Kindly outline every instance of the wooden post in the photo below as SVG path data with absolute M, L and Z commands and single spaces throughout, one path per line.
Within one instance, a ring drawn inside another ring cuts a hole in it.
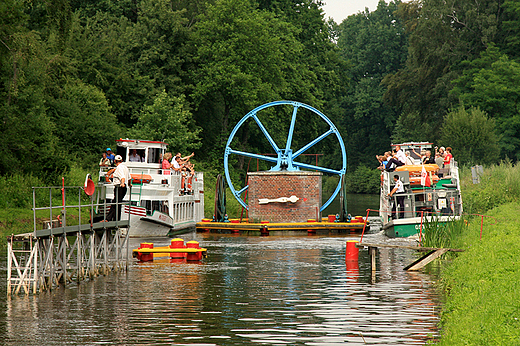
M 372 272 L 375 272 L 376 270 L 376 247 L 370 247 L 368 248 L 371 261 L 371 268 Z

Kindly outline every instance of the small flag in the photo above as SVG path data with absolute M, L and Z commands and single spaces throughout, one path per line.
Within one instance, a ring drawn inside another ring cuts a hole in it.
M 425 165 L 422 165 L 421 178 L 421 185 L 429 187 L 431 186 L 431 182 L 428 174 L 424 166 Z

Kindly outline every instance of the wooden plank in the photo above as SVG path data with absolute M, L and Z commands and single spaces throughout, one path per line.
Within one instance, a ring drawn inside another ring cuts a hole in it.
M 361 248 L 365 247 L 388 248 L 397 248 L 410 249 L 418 251 L 432 251 L 440 249 L 438 248 L 427 247 L 413 246 L 404 245 L 388 244 L 384 244 L 362 243 L 358 243 L 357 242 L 356 247 Z M 446 248 L 447 251 L 456 252 L 462 252 L 465 250 L 461 249 L 456 249 Z
M 437 258 L 449 251 L 449 249 L 443 248 L 445 249 L 441 249 L 433 250 L 428 253 L 404 268 L 404 270 L 410 271 L 414 271 L 418 270 L 422 268 Z

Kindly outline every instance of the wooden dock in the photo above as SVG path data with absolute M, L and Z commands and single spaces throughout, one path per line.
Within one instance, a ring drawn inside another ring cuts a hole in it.
M 212 230 L 227 230 L 240 232 L 241 231 L 257 231 L 263 234 L 269 234 L 270 231 L 308 231 L 315 232 L 319 230 L 340 230 L 358 232 L 363 231 L 364 226 L 364 222 L 331 222 L 325 221 L 317 222 L 273 223 L 260 223 L 238 222 L 218 222 L 204 221 L 196 224 L 196 228 L 198 232 L 202 232 Z
M 7 245 L 8 265 L 7 272 L 7 294 L 17 294 L 21 292 L 27 294 L 34 294 L 66 285 L 72 282 L 80 282 L 111 271 L 126 270 L 129 258 L 128 241 L 129 220 L 91 223 L 81 223 L 81 209 L 90 208 L 92 216 L 94 208 L 93 197 L 90 204 L 81 204 L 81 195 L 83 187 L 63 187 L 64 190 L 79 190 L 80 199 L 76 200 L 77 204 L 72 206 L 66 204 L 65 192 L 63 192 L 63 205 L 39 207 L 35 205 L 35 188 L 33 188 L 33 201 L 34 231 L 29 233 L 7 236 Z M 79 225 L 66 225 L 66 212 L 72 208 L 79 210 Z M 41 228 L 37 225 L 36 210 L 48 210 L 50 217 Z M 53 220 L 53 209 L 58 209 L 62 216 L 61 220 Z M 39 188 L 40 189 L 49 189 L 49 193 L 52 197 L 52 190 L 60 187 Z
M 427 253 L 420 258 L 404 268 L 404 270 L 409 271 L 416 271 L 421 269 L 429 263 L 439 257 L 448 252 L 461 252 L 465 251 L 461 249 L 441 248 L 424 247 L 416 246 L 388 244 L 360 243 L 355 246 L 361 248 L 368 248 L 369 253 L 371 261 L 371 270 L 376 272 L 376 254 L 378 248 L 390 248 L 409 249 L 421 252 L 425 252 Z

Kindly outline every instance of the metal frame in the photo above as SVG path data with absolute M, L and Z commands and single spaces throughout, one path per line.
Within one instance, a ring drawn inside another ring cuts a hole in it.
M 7 274 L 7 294 L 30 293 L 34 294 L 66 285 L 74 281 L 79 282 L 87 279 L 91 279 L 101 274 L 105 275 L 111 271 L 127 270 L 129 258 L 129 233 L 121 228 L 129 228 L 129 220 L 93 223 L 91 219 L 88 224 L 81 224 L 81 211 L 79 215 L 79 224 L 74 226 L 67 226 L 65 217 L 61 227 L 53 227 L 52 216 L 52 209 L 62 208 L 62 215 L 66 215 L 66 210 L 72 208 L 80 208 L 90 207 L 91 215 L 94 208 L 93 197 L 90 204 L 81 205 L 81 191 L 84 187 L 47 187 L 50 192 L 50 205 L 45 207 L 36 207 L 36 188 L 33 188 L 33 198 L 34 232 L 8 236 L 7 253 L 8 257 Z M 51 220 L 49 224 L 50 228 L 38 230 L 36 226 L 36 210 L 46 210 L 50 211 Z M 79 205 L 67 206 L 65 198 L 65 189 L 79 189 Z M 52 190 L 57 188 L 63 189 L 63 206 L 52 206 Z
M 339 176 L 339 182 L 335 190 L 329 199 L 324 203 L 320 209 L 321 212 L 332 202 L 341 189 L 342 183 L 342 178 L 346 171 L 346 155 L 345 146 L 339 131 L 333 123 L 322 113 L 318 110 L 310 106 L 303 103 L 292 101 L 276 101 L 259 106 L 251 111 L 238 122 L 232 131 L 227 142 L 224 155 L 224 164 L 226 179 L 229 187 L 233 195 L 244 208 L 248 209 L 247 204 L 242 200 L 241 196 L 248 188 L 248 184 L 237 191 L 234 187 L 231 180 L 229 170 L 229 155 L 234 154 L 262 160 L 275 163 L 276 165 L 270 169 L 273 171 L 279 171 L 285 168 L 288 171 L 295 171 L 301 168 L 314 170 L 326 173 L 335 174 Z M 340 146 L 342 157 L 342 168 L 338 170 L 298 162 L 294 160 L 310 148 L 332 134 L 336 136 Z M 272 147 L 277 157 L 272 157 L 235 150 L 231 148 L 231 143 L 235 135 L 241 126 L 250 118 L 254 120 Z M 258 117 L 257 113 L 266 108 L 280 105 L 289 105 L 293 106 L 291 122 L 286 145 L 284 149 L 279 148 Z M 300 107 L 311 111 L 320 117 L 330 126 L 329 130 L 294 152 L 291 148 L 297 113 Z

